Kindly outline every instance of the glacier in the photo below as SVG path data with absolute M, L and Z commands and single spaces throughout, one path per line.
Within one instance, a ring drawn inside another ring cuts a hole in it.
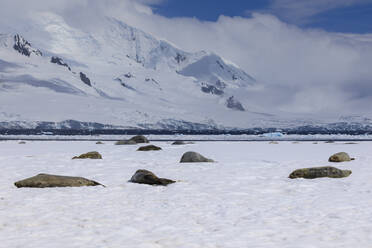
M 0 24 L 0 128 L 30 128 L 38 126 L 65 128 L 68 121 L 80 122 L 82 126 L 111 128 L 166 129 L 208 129 L 225 130 L 257 128 L 284 128 L 323 125 L 330 123 L 343 123 L 344 119 L 319 122 L 313 116 L 284 113 L 274 108 L 270 109 L 264 108 L 250 97 L 258 92 L 264 95 L 262 84 L 248 73 L 214 53 L 206 51 L 192 52 L 184 51 L 168 42 L 155 37 L 112 17 L 106 17 L 101 24 L 102 28 L 98 28 L 89 32 L 72 26 L 61 16 L 51 12 L 42 12 L 30 19 L 27 27 L 15 27 L 2 33 Z M 351 125 L 347 122 L 346 127 Z

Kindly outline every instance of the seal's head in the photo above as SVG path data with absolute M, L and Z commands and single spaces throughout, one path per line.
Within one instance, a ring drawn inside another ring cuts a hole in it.
M 303 178 L 304 177 L 306 173 L 304 169 L 299 169 L 294 171 L 289 175 L 290 180 L 291 179 L 300 178 Z

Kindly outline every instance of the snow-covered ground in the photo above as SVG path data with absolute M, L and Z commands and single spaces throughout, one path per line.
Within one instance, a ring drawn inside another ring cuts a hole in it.
M 356 144 L 314 142 L 280 142 L 276 145 L 265 142 L 198 142 L 192 145 L 173 146 L 168 142 L 153 142 L 164 150 L 156 152 L 136 152 L 137 146 L 115 146 L 111 141 L 99 146 L 92 141 L 67 142 L 63 141 L 31 141 L 22 146 L 15 141 L 1 141 L 0 146 L 0 247 L 107 247 L 156 248 L 160 247 L 183 248 L 201 247 L 206 248 L 269 247 L 315 247 L 372 247 L 372 182 L 370 176 L 372 172 L 372 142 L 360 142 Z M 86 177 L 105 184 L 107 188 L 99 187 L 33 189 L 17 189 L 12 183 L 39 173 L 46 173 Z M 348 152 L 356 161 L 333 165 L 343 169 L 352 169 L 351 177 L 341 179 L 292 180 L 287 177 L 296 168 L 330 165 L 327 161 L 330 155 L 341 151 Z M 159 176 L 181 181 L 166 187 L 157 187 L 127 183 L 137 169 L 149 169 Z M 178 164 L 181 155 L 188 150 L 196 151 L 219 162 L 203 164 Z M 103 154 L 103 160 L 70 160 L 73 156 L 96 150 Z

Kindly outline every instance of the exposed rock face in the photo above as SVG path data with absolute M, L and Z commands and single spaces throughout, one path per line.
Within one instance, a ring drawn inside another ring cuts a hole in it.
M 80 78 L 82 82 L 89 86 L 91 86 L 91 81 L 90 80 L 84 73 L 80 72 Z
M 234 100 L 234 96 L 231 96 L 231 97 L 227 99 L 226 104 L 226 105 L 228 108 L 240 111 L 245 111 L 245 109 L 241 103 L 235 99 Z
M 91 152 L 90 152 L 83 154 L 79 155 L 81 156 L 76 156 L 71 159 L 102 159 L 102 155 L 99 153 L 95 151 Z
M 36 175 L 38 176 L 31 177 L 14 183 L 17 188 L 26 187 L 36 188 L 57 187 L 73 187 L 90 186 L 94 186 L 103 185 L 99 183 L 85 178 L 79 177 L 61 176 L 57 175 L 41 174 Z
M 129 141 L 133 141 L 138 144 L 139 143 L 149 143 L 149 141 L 146 137 L 141 135 L 136 135 L 138 136 L 135 136 L 130 139 L 129 140 Z
M 37 56 L 42 56 L 42 54 L 39 50 L 32 48 L 31 44 L 21 36 L 17 34 L 17 35 L 14 36 L 14 43 L 13 48 L 20 53 L 25 56 L 30 57 L 31 54 L 35 54 Z
M 160 185 L 165 186 L 169 184 L 175 183 L 175 181 L 168 179 L 163 178 L 159 178 L 153 173 L 147 170 L 142 170 L 137 170 L 135 174 L 132 177 L 129 182 L 143 184 L 156 185 Z
M 337 168 L 328 166 L 326 167 L 319 167 L 309 168 L 299 169 L 292 172 L 289 176 L 289 178 L 293 179 L 298 178 L 312 179 L 325 177 L 334 178 L 340 178 L 347 177 L 353 172 L 349 170 L 341 170 Z
M 194 144 L 193 142 L 178 141 L 175 141 L 171 144 L 174 145 L 181 145 Z
M 138 151 L 156 151 L 161 150 L 163 149 L 157 146 L 151 145 L 147 145 L 149 146 L 145 146 L 138 148 L 137 152 Z
M 70 72 L 71 70 L 71 69 L 68 65 L 68 64 L 64 62 L 62 58 L 56 57 L 52 57 L 51 59 L 51 63 L 57 64 L 61 66 L 67 67 Z
M 190 163 L 207 162 L 215 162 L 211 159 L 205 158 L 205 157 L 198 153 L 190 151 L 191 152 L 188 152 L 184 153 L 180 161 L 180 163 Z
M 175 59 L 177 62 L 179 64 L 184 61 L 186 60 L 186 56 L 183 55 L 179 53 L 178 52 L 175 58 Z
M 207 93 L 215 95 L 219 95 L 219 96 L 224 94 L 224 91 L 212 85 L 204 84 L 201 88 L 201 90 L 205 93 Z
M 341 153 L 337 153 L 333 155 L 329 158 L 329 162 L 344 162 L 354 160 L 354 158 L 350 158 L 350 156 L 348 154 L 344 152 L 339 152 Z

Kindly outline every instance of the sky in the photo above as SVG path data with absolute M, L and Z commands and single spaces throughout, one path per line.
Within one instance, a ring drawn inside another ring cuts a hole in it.
M 194 17 L 200 20 L 211 21 L 216 21 L 220 15 L 229 16 L 231 17 L 236 16 L 248 17 L 252 12 L 268 13 L 276 16 L 283 21 L 305 28 L 317 28 L 334 32 L 372 33 L 372 1 L 368 0 L 338 0 L 334 1 L 324 0 L 227 0 L 202 0 L 166 0 L 153 4 L 154 13 L 168 17 Z
M 0 0 L 5 8 L 0 8 L 0 29 L 7 25 L 12 27 L 25 26 L 26 20 L 41 11 L 50 11 L 60 14 L 71 25 L 87 32 L 100 28 L 101 18 L 108 16 L 114 17 L 126 23 L 153 35 L 159 39 L 165 40 L 188 52 L 196 52 L 202 50 L 213 52 L 234 63 L 258 80 L 264 90 L 264 94 L 254 99 L 267 108 L 274 106 L 281 110 L 296 113 L 314 113 L 326 116 L 329 112 L 366 115 L 372 117 L 372 45 L 372 0 L 231 0 L 227 1 L 197 0 L 48 0 Z

